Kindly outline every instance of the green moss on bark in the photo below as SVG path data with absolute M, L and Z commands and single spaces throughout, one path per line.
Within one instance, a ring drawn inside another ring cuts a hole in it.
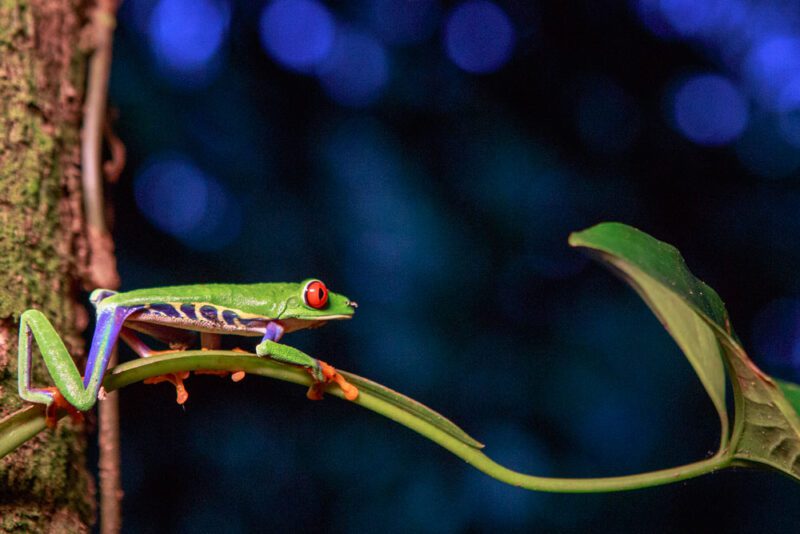
M 19 314 L 32 306 L 46 313 L 74 355 L 81 355 L 80 329 L 84 320 L 75 299 L 82 250 L 85 250 L 78 169 L 79 160 L 80 88 L 85 62 L 77 46 L 87 4 L 76 0 L 0 0 L 0 417 L 22 406 L 16 391 L 16 340 Z M 85 532 L 93 516 L 92 481 L 85 468 L 85 438 L 81 426 L 62 422 L 56 431 L 43 433 L 0 461 L 0 532 Z M 34 377 L 41 384 L 51 383 L 38 357 Z

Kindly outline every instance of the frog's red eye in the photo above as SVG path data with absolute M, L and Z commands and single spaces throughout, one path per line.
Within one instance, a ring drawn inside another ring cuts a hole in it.
M 314 280 L 306 284 L 303 294 L 304 301 L 309 306 L 316 309 L 322 309 L 327 304 L 328 298 L 328 291 L 324 283 L 318 280 Z

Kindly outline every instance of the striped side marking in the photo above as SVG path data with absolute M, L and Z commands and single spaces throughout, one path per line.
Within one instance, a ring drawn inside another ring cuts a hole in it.
M 264 322 L 268 319 L 262 318 L 245 318 L 239 317 L 238 320 L 239 324 L 243 326 L 247 326 L 252 323 L 259 322 Z
M 228 309 L 222 310 L 222 318 L 226 324 L 231 325 L 235 325 L 235 320 L 239 317 L 236 313 Z
M 174 318 L 180 318 L 181 314 L 174 306 L 168 303 L 153 303 L 148 306 L 148 310 L 154 312 L 158 313 L 162 315 Z
M 185 304 L 181 304 L 180 309 L 184 316 L 192 320 L 197 320 L 196 309 L 194 304 L 183 303 Z
M 185 317 L 191 321 L 204 320 L 219 324 L 224 323 L 230 326 L 240 326 L 247 327 L 252 324 L 268 322 L 268 318 L 257 316 L 244 317 L 240 316 L 238 312 L 230 309 L 220 308 L 208 303 L 154 303 L 143 307 L 146 311 L 150 311 L 166 317 L 177 318 Z
M 217 322 L 218 314 L 218 310 L 214 306 L 208 305 L 204 305 L 199 308 L 199 313 L 206 319 L 213 322 Z

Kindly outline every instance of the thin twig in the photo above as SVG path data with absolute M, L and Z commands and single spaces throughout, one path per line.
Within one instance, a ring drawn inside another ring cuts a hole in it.
M 90 30 L 94 48 L 89 64 L 89 69 L 82 134 L 82 174 L 87 224 L 99 230 L 107 231 L 104 212 L 102 164 L 102 143 L 103 129 L 106 118 L 106 105 L 112 53 L 113 33 L 115 25 L 115 15 L 117 8 L 117 0 L 99 0 L 93 12 Z
M 98 0 L 92 15 L 91 25 L 89 29 L 94 51 L 90 60 L 82 136 L 82 175 L 90 257 L 89 277 L 91 286 L 114 289 L 120 285 L 113 250 L 113 241 L 106 225 L 104 205 L 102 165 L 102 146 L 103 132 L 106 121 L 106 105 L 111 64 L 113 36 L 118 0 Z M 99 435 L 100 529 L 102 534 L 117 534 L 121 528 L 121 494 L 119 424 L 118 398 L 116 393 L 111 393 L 99 407 Z M 110 366 L 116 365 L 116 349 L 111 355 Z M 119 169 L 115 167 L 115 178 L 119 173 Z M 115 160 L 118 152 L 112 151 Z
M 112 110 L 108 115 L 104 127 L 104 136 L 108 145 L 111 159 L 107 161 L 103 164 L 103 171 L 106 181 L 112 184 L 117 182 L 126 164 L 126 148 L 124 144 L 115 133 L 112 126 L 113 121 L 117 116 L 116 110 Z
M 98 441 L 99 457 L 98 461 L 100 500 L 100 529 L 102 534 L 115 534 L 121 531 L 121 502 L 123 493 L 121 487 L 119 411 L 119 394 L 115 391 L 107 394 L 105 400 L 99 403 L 98 412 L 99 426 Z M 110 365 L 117 365 L 117 351 L 115 347 L 110 360 Z

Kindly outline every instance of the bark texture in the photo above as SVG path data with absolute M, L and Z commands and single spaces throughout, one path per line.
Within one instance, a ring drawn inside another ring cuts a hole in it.
M 80 333 L 87 324 L 87 312 L 75 299 L 83 278 L 87 252 L 81 200 L 79 137 L 86 57 L 77 47 L 89 6 L 83 0 L 0 0 L 0 418 L 21 406 L 16 386 L 18 317 L 27 307 L 41 309 L 56 327 L 74 357 L 83 357 Z M 85 467 L 85 436 L 82 426 L 64 420 L 55 431 L 46 431 L 0 461 L 0 532 L 87 532 L 94 515 L 93 482 Z M 37 384 L 52 384 L 37 354 L 34 375 Z

